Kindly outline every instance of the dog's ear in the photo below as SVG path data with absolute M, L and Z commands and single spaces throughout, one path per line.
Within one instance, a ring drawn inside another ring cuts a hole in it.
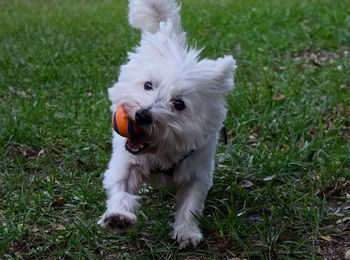
M 140 29 L 142 33 L 149 33 L 154 34 L 159 30 L 160 26 L 160 22 L 167 22 L 171 21 L 175 32 L 181 32 L 180 9 L 175 0 L 129 0 L 129 13 L 128 17 L 130 25 L 135 28 Z
M 236 62 L 232 56 L 225 56 L 216 60 L 203 59 L 199 61 L 195 69 L 196 70 L 191 72 L 193 73 L 199 82 L 201 77 L 203 83 L 206 87 L 208 91 L 215 93 L 225 94 L 234 87 L 234 73 L 236 69 Z

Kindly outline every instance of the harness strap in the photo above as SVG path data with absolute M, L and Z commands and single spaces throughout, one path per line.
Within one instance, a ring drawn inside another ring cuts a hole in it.
M 151 174 L 160 173 L 169 176 L 173 176 L 174 174 L 175 169 L 185 160 L 192 155 L 195 150 L 191 150 L 190 152 L 181 158 L 178 162 L 173 164 L 170 168 L 166 169 L 165 169 L 158 167 L 152 168 L 150 171 Z

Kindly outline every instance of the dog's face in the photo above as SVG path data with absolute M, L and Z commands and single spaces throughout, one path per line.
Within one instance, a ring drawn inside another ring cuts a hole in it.
M 197 148 L 206 142 L 209 135 L 219 130 L 225 118 L 226 112 L 224 95 L 233 85 L 232 75 L 235 68 L 235 61 L 229 57 L 221 58 L 215 61 L 206 59 L 198 60 L 199 51 L 192 49 L 188 49 L 184 42 L 185 36 L 174 31 L 171 23 L 161 23 L 159 31 L 154 34 L 143 34 L 140 45 L 133 53 L 129 53 L 128 63 L 122 66 L 118 81 L 109 90 L 109 96 L 113 104 L 112 109 L 123 106 L 130 119 L 135 121 L 143 128 L 143 133 L 139 138 L 129 139 L 126 143 L 126 149 L 133 154 L 146 153 L 161 153 L 165 151 L 187 152 Z

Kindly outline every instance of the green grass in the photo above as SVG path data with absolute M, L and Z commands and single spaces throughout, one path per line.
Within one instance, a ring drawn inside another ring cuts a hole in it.
M 314 0 L 307 1 L 199 0 L 182 1 L 183 26 L 188 33 L 191 45 L 206 47 L 202 55 L 213 58 L 231 53 L 237 60 L 236 89 L 228 96 L 229 110 L 226 126 L 229 133 L 229 143 L 218 147 L 215 183 L 207 199 L 204 215 L 200 220 L 205 239 L 196 250 L 180 250 L 169 236 L 174 199 L 172 190 L 146 189 L 142 191 L 142 208 L 136 228 L 126 234 L 117 236 L 101 230 L 96 223 L 104 208 L 105 194 L 101 186 L 103 172 L 109 159 L 111 130 L 107 89 L 115 79 L 120 65 L 125 61 L 127 51 L 138 42 L 139 34 L 127 26 L 127 1 L 93 1 L 89 0 L 69 1 L 0 1 L 0 258 L 140 258 L 229 258 L 236 257 L 253 259 L 328 258 L 340 259 L 350 246 L 348 222 L 342 220 L 349 215 L 350 159 L 350 6 L 348 1 Z

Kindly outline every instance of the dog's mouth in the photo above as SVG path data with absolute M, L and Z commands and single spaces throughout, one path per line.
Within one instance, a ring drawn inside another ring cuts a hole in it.
M 146 141 L 144 137 L 140 136 L 142 137 L 133 138 L 131 139 L 127 139 L 125 146 L 126 150 L 131 153 L 134 154 L 138 154 L 145 150 L 149 145 Z

